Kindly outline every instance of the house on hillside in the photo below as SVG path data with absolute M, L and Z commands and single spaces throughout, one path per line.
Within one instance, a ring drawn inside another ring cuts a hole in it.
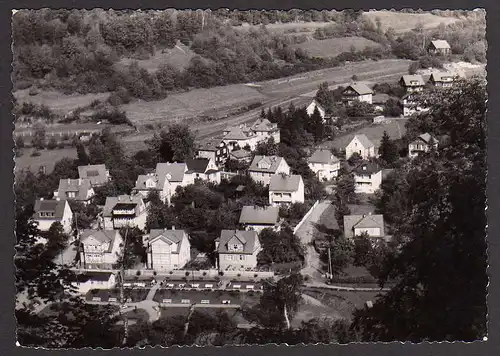
M 316 108 L 317 108 L 320 115 L 324 122 L 326 119 L 326 109 L 320 104 L 315 100 L 314 100 L 307 106 L 306 110 L 308 115 L 311 116 L 312 116 Z
M 390 98 L 391 97 L 387 94 L 383 93 L 373 94 L 372 103 L 374 112 L 382 113 L 384 110 L 387 102 Z
M 118 230 L 84 230 L 80 236 L 81 247 L 80 254 L 80 267 L 86 269 L 113 269 L 117 263 L 118 259 L 122 252 L 123 238 Z
M 133 196 L 127 195 L 121 195 L 116 197 L 107 197 L 102 213 L 104 226 L 105 230 L 119 229 L 123 227 L 137 227 L 142 230 L 144 230 L 147 216 L 147 206 L 141 194 Z
M 69 234 L 72 231 L 73 215 L 72 211 L 67 200 L 65 200 L 58 198 L 51 200 L 40 198 L 35 201 L 34 208 L 33 220 L 38 223 L 38 229 L 41 231 L 48 231 L 53 223 L 57 222 L 61 224 L 65 233 Z
M 302 177 L 299 175 L 294 175 L 276 174 L 271 177 L 269 188 L 269 203 L 272 207 L 274 205 L 287 204 L 291 204 L 297 202 L 303 203 L 305 199 L 304 188 L 304 183 Z
M 272 137 L 275 143 L 280 143 L 280 130 L 277 123 L 272 123 L 267 119 L 260 118 L 251 126 L 251 130 L 256 134 L 259 139 L 259 142 L 264 141 L 268 141 Z
M 226 128 L 223 133 L 223 141 L 226 145 L 229 151 L 232 151 L 236 149 L 240 149 L 249 146 L 251 150 L 255 150 L 256 145 L 261 139 L 255 132 L 245 125 L 241 125 L 239 126 Z
M 167 202 L 170 188 L 168 179 L 160 180 L 156 173 L 151 173 L 143 175 L 139 175 L 137 179 L 134 187 L 132 190 L 132 195 L 140 194 L 145 200 L 148 196 L 151 192 L 157 192 L 162 202 Z
M 236 161 L 249 163 L 253 160 L 253 155 L 251 151 L 240 149 L 238 150 L 232 151 L 229 154 L 229 158 Z
M 384 237 L 385 233 L 384 220 L 383 215 L 376 215 L 369 214 L 367 215 L 347 215 L 343 217 L 344 225 L 344 235 L 346 239 L 352 239 L 365 233 L 371 237 Z
M 263 229 L 268 228 L 276 229 L 279 219 L 279 207 L 275 206 L 276 207 L 269 206 L 265 207 L 255 206 L 243 206 L 240 216 L 239 223 L 245 226 L 245 230 L 254 230 L 259 234 Z
M 346 147 L 345 152 L 346 150 L 346 159 L 349 159 L 354 153 L 358 153 L 363 159 L 367 159 L 371 157 L 375 157 L 375 146 L 368 138 L 365 134 L 357 134 L 353 138 Z
M 449 44 L 446 40 L 433 40 L 435 41 L 431 41 L 427 47 L 427 51 L 431 54 L 436 55 L 447 55 L 451 54 L 451 48 Z
M 162 187 L 167 186 L 166 195 L 166 199 L 169 205 L 173 195 L 175 195 L 176 190 L 179 186 L 183 187 L 190 184 L 190 177 L 187 173 L 187 167 L 186 163 L 172 163 L 169 162 L 165 163 L 157 163 L 156 167 L 155 172 L 158 178 L 158 186 Z
M 440 88 L 447 88 L 452 87 L 454 82 L 458 79 L 458 75 L 454 73 L 448 72 L 432 72 L 430 78 L 429 77 L 429 82 L 433 84 L 435 87 Z
M 191 248 L 188 234 L 183 230 L 176 230 L 174 226 L 172 229 L 152 229 L 146 238 L 147 244 L 147 267 L 156 271 L 161 271 L 174 270 L 182 268 L 189 262 Z
M 188 182 L 188 184 L 192 184 L 198 179 L 214 183 L 219 184 L 221 180 L 221 176 L 220 171 L 218 167 L 213 160 L 205 158 L 198 158 L 196 159 L 187 159 L 186 161 L 187 171 L 185 172 Z
M 411 93 L 413 94 L 407 94 L 401 99 L 400 103 L 403 110 L 403 116 L 406 117 L 412 116 L 412 115 L 427 111 L 428 109 L 417 94 L 415 93 Z
M 59 184 L 58 190 L 54 192 L 54 198 L 58 198 L 66 200 L 73 200 L 78 201 L 84 204 L 89 204 L 92 198 L 95 194 L 94 190 L 89 179 L 84 179 L 80 178 L 76 179 L 71 179 L 60 179 Z
M 218 266 L 220 271 L 254 269 L 257 265 L 257 255 L 262 250 L 258 236 L 256 231 L 250 230 L 222 230 L 219 238 L 216 239 L 215 246 L 218 256 Z
M 421 75 L 403 75 L 400 80 L 399 82 L 401 86 L 405 89 L 407 93 L 419 92 L 423 90 L 425 85 L 425 81 Z
M 99 165 L 94 165 L 78 166 L 79 178 L 85 179 L 89 179 L 93 187 L 98 187 L 103 185 L 110 181 L 111 177 L 109 172 L 104 164 L 97 164 Z
M 424 152 L 428 152 L 432 147 L 437 150 L 438 146 L 438 140 L 433 137 L 428 133 L 424 133 L 419 136 L 409 144 L 408 149 L 409 158 L 413 158 Z
M 316 173 L 316 174 L 320 180 L 331 180 L 338 176 L 338 172 L 340 169 L 340 161 L 330 150 L 326 149 L 317 149 L 308 159 L 308 164 L 311 170 Z
M 196 150 L 196 158 L 202 158 L 211 159 L 219 168 L 224 166 L 225 163 L 229 156 L 229 151 L 225 142 L 220 139 L 211 139 L 204 141 L 200 142 Z
M 353 83 L 346 87 L 342 92 L 342 100 L 344 103 L 349 105 L 356 101 L 372 104 L 373 95 L 373 91 L 366 84 L 362 83 Z
M 356 167 L 353 171 L 355 183 L 355 192 L 358 193 L 372 194 L 379 189 L 382 182 L 382 169 L 378 164 L 364 161 Z
M 97 289 L 102 289 L 107 290 L 115 288 L 116 283 L 116 277 L 113 272 L 93 271 L 84 271 L 86 272 L 76 275 L 76 282 L 71 283 L 73 287 L 77 290 L 79 294 L 83 295 L 87 294 L 90 290 Z
M 290 168 L 284 158 L 277 156 L 267 156 L 255 155 L 248 169 L 248 172 L 251 178 L 257 182 L 260 182 L 264 185 L 269 185 L 272 176 L 279 173 L 290 174 Z

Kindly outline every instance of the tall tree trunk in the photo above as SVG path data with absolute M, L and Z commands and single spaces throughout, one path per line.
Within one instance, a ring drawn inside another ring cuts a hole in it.
M 287 329 L 290 329 L 291 328 L 290 321 L 289 319 L 287 309 L 285 304 L 284 306 L 284 315 L 287 327 Z

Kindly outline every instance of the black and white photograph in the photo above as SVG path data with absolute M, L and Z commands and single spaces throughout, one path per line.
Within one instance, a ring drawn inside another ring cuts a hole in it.
M 487 140 L 486 10 L 482 9 L 344 9 L 241 10 L 224 8 L 137 10 L 43 8 L 12 10 L 12 75 L 15 217 L 14 243 L 16 344 L 25 348 L 60 349 L 98 349 L 189 346 L 348 344 L 355 343 L 484 341 L 488 339 Z

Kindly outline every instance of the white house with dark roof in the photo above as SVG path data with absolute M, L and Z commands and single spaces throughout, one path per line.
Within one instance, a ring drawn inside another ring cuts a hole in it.
M 449 44 L 446 40 L 432 40 L 427 47 L 427 51 L 432 54 L 439 55 L 447 55 L 451 54 L 451 48 Z
M 440 71 L 440 72 L 432 72 L 429 78 L 429 82 L 433 84 L 435 87 L 440 88 L 449 88 L 453 86 L 453 84 L 459 77 L 456 73 Z
M 54 192 L 54 198 L 58 198 L 68 200 L 73 200 L 81 202 L 85 204 L 91 203 L 90 202 L 95 193 L 94 190 L 89 179 L 84 179 L 80 178 L 76 179 L 71 179 L 60 179 L 59 184 L 58 190 Z
M 76 288 L 79 294 L 87 294 L 90 290 L 97 289 L 111 289 L 115 287 L 116 283 L 116 277 L 113 272 L 93 271 L 86 271 L 76 276 L 76 282 L 71 282 L 72 286 Z
M 144 230 L 147 217 L 147 207 L 141 194 L 132 196 L 128 195 L 121 195 L 116 197 L 107 197 L 102 213 L 104 225 L 104 229 L 108 230 L 119 229 L 123 227 L 137 227 L 142 230 Z
M 226 145 L 229 151 L 239 148 L 243 148 L 248 145 L 251 150 L 255 150 L 257 144 L 261 139 L 255 132 L 245 125 L 241 125 L 239 126 L 226 128 L 223 133 L 223 141 Z
M 291 204 L 297 202 L 303 203 L 305 199 L 304 186 L 303 178 L 299 175 L 294 175 L 276 174 L 271 177 L 269 188 L 269 204 L 272 205 L 287 204 Z
M 220 171 L 218 167 L 213 160 L 205 158 L 199 158 L 195 159 L 189 159 L 185 161 L 187 169 L 185 173 L 187 180 L 188 184 L 193 184 L 197 178 L 206 181 L 214 183 L 219 184 L 221 180 L 221 176 Z
M 356 101 L 365 102 L 369 104 L 372 104 L 373 91 L 366 84 L 362 83 L 353 83 L 346 87 L 342 92 L 342 101 L 347 104 L 351 104 Z
M 219 271 L 232 270 L 244 270 L 248 268 L 255 268 L 257 265 L 257 255 L 262 250 L 257 232 L 252 230 L 222 230 L 219 238 L 216 239 L 215 246 L 218 256 Z
M 420 100 L 421 96 L 416 93 L 411 93 L 404 95 L 400 102 L 403 109 L 403 116 L 406 117 L 423 112 L 428 111 L 428 109 L 425 104 L 422 100 Z
M 290 173 L 290 168 L 284 158 L 277 156 L 269 156 L 255 155 L 248 169 L 248 173 L 252 179 L 265 185 L 269 185 L 272 175 L 283 173 L 289 175 Z
M 101 186 L 105 184 L 110 181 L 111 177 L 110 176 L 109 170 L 107 170 L 104 164 L 97 164 L 99 165 L 94 165 L 78 166 L 79 178 L 85 179 L 89 179 L 93 187 Z
M 243 206 L 240 216 L 239 223 L 245 226 L 245 230 L 253 230 L 259 233 L 266 228 L 276 229 L 279 219 L 279 207 L 275 206 L 268 206 L 264 207 L 256 206 Z
M 204 158 L 212 160 L 218 167 L 222 167 L 228 159 L 229 155 L 229 151 L 225 142 L 220 139 L 209 139 L 199 143 L 196 149 L 196 158 Z
M 330 150 L 326 149 L 317 149 L 308 159 L 308 164 L 310 169 L 317 175 L 320 180 L 331 180 L 338 176 L 338 172 L 340 169 L 340 161 Z
M 151 192 L 157 192 L 162 202 L 169 202 L 170 183 L 169 183 L 168 179 L 162 179 L 161 181 L 156 173 L 150 173 L 143 175 L 139 175 L 136 181 L 136 183 L 132 191 L 132 195 L 140 194 L 143 198 L 147 198 Z
M 326 115 L 326 109 L 314 99 L 311 103 L 307 106 L 306 111 L 309 116 L 312 116 L 316 108 L 317 108 L 320 115 L 323 120 L 324 121 L 325 121 Z
M 344 225 L 344 234 L 345 238 L 350 239 L 361 235 L 365 233 L 370 237 L 385 237 L 384 219 L 382 215 L 375 215 L 370 214 L 366 215 L 347 215 L 343 217 Z
M 190 261 L 190 243 L 188 234 L 183 230 L 177 230 L 173 228 L 171 229 L 152 229 L 147 237 L 147 264 L 148 268 L 158 271 L 169 271 L 182 268 Z
M 355 183 L 355 192 L 358 193 L 372 194 L 379 189 L 382 182 L 382 168 L 375 163 L 363 161 L 353 171 Z
M 177 187 L 182 186 L 182 187 L 186 186 L 191 183 L 191 176 L 185 173 L 188 171 L 186 163 L 172 163 L 169 162 L 165 163 L 157 163 L 155 172 L 158 178 L 158 185 L 162 187 L 167 186 L 166 197 L 167 201 L 170 205 L 171 198 L 176 192 Z
M 122 253 L 123 239 L 119 231 L 120 230 L 84 230 L 80 236 L 80 240 L 82 247 L 80 254 L 80 259 L 81 267 L 85 269 L 113 269 Z
M 424 78 L 420 75 L 403 75 L 400 80 L 400 85 L 405 89 L 407 93 L 418 92 L 422 91 L 424 89 L 425 83 Z
M 365 134 L 359 134 L 354 136 L 345 149 L 346 153 L 346 159 L 349 159 L 354 153 L 358 153 L 363 159 L 367 159 L 371 157 L 375 157 L 375 146 L 368 138 Z
M 64 232 L 69 234 L 72 230 L 73 214 L 68 202 L 69 201 L 58 198 L 49 200 L 42 198 L 35 200 L 33 220 L 38 223 L 38 228 L 42 231 L 48 231 L 53 223 L 57 222 L 61 224 L 63 227 Z
M 267 119 L 260 118 L 249 128 L 255 133 L 258 138 L 259 142 L 266 141 L 272 137 L 275 143 L 280 143 L 280 130 L 277 123 L 272 123 Z
M 428 133 L 425 133 L 420 135 L 408 145 L 408 153 L 410 158 L 417 157 L 419 154 L 427 152 L 433 147 L 437 150 L 438 146 L 438 141 Z

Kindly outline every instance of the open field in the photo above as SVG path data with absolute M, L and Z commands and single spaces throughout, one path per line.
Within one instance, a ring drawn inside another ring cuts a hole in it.
M 334 23 L 332 22 L 294 22 L 292 23 L 279 23 L 269 24 L 265 25 L 266 29 L 271 32 L 288 32 L 295 31 L 298 33 L 302 33 L 313 32 L 317 28 L 325 27 Z M 243 23 L 242 25 L 238 26 L 233 26 L 233 28 L 240 30 L 258 29 L 262 25 L 251 25 L 247 23 Z
M 453 23 L 460 19 L 453 17 L 444 17 L 428 13 L 420 14 L 405 13 L 386 11 L 369 11 L 361 15 L 376 23 L 376 19 L 379 18 L 383 29 L 386 30 L 391 27 L 397 32 L 405 32 L 414 29 L 418 24 L 422 24 L 426 28 L 434 28 L 438 26 L 442 23 L 446 25 Z
M 380 47 L 380 44 L 365 38 L 352 36 L 354 37 L 335 38 L 320 40 L 313 39 L 300 44 L 293 45 L 294 48 L 300 48 L 306 51 L 309 56 L 322 58 L 335 57 L 344 52 L 349 52 L 353 46 L 357 50 L 362 50 L 368 47 Z
M 400 139 L 404 135 L 406 131 L 405 127 L 406 119 L 396 119 L 390 122 L 378 124 L 373 124 L 367 127 L 365 127 L 355 132 L 345 135 L 337 137 L 330 141 L 323 143 L 323 146 L 331 148 L 344 149 L 353 138 L 357 134 L 364 134 L 372 141 L 377 151 L 384 131 L 388 131 L 387 132 L 391 139 Z
M 179 70 L 182 70 L 188 66 L 191 59 L 196 55 L 190 48 L 179 42 L 174 48 L 167 48 L 163 50 L 158 49 L 154 55 L 147 59 L 141 60 L 137 60 L 130 58 L 122 58 L 117 64 L 118 67 L 124 67 L 135 61 L 142 68 L 150 72 L 154 72 L 159 68 L 161 64 L 167 64 Z
M 39 151 L 41 155 L 37 157 L 30 156 L 33 151 L 32 148 L 22 149 L 23 155 L 15 158 L 15 172 L 25 169 L 29 169 L 33 172 L 38 172 L 41 166 L 46 166 L 46 173 L 49 174 L 53 170 L 55 163 L 63 158 L 67 157 L 72 159 L 76 159 L 77 155 L 76 148 L 69 148 L 49 150 L 45 150 Z

